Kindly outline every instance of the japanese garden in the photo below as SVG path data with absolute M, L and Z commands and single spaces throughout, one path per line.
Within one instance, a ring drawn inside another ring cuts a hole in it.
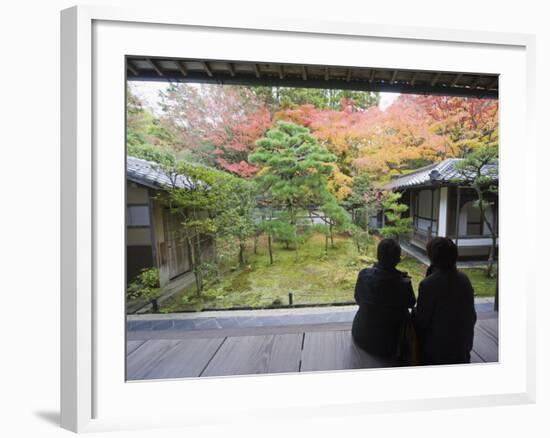
M 151 312 L 171 313 L 215 309 L 246 309 L 351 304 L 358 271 L 376 262 L 376 242 L 383 237 L 397 238 L 405 250 L 399 267 L 412 277 L 415 291 L 427 268 L 421 254 L 423 243 L 432 236 L 444 234 L 464 243 L 462 269 L 470 276 L 477 297 L 495 297 L 498 265 L 498 100 L 472 97 L 399 94 L 383 107 L 379 92 L 311 88 L 177 83 L 167 84 L 147 94 L 138 83 L 127 86 L 127 120 L 128 192 L 127 221 L 128 251 L 127 295 L 128 313 Z M 139 239 L 148 239 L 149 253 Z M 484 240 L 482 248 L 469 243 Z M 144 229 L 151 230 L 151 238 L 144 235 Z

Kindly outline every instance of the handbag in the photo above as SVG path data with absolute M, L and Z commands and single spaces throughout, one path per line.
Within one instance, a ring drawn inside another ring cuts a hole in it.
M 420 349 L 415 327 L 411 316 L 407 310 L 403 321 L 396 353 L 397 359 L 401 362 L 409 366 L 416 366 L 421 364 L 420 355 Z

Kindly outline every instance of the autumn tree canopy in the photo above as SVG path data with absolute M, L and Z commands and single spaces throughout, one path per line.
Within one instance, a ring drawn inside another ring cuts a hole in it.
M 169 148 L 181 159 L 203 163 L 245 178 L 253 178 L 264 165 L 251 162 L 250 157 L 258 148 L 257 141 L 280 120 L 308 128 L 321 147 L 335 157 L 329 179 L 329 187 L 340 203 L 351 195 L 353 178 L 366 172 L 372 180 L 382 182 L 397 174 L 404 174 L 422 166 L 451 157 L 464 157 L 481 147 L 494 147 L 498 145 L 498 101 L 487 99 L 439 96 L 401 95 L 385 110 L 378 108 L 379 97 L 376 93 L 333 90 L 273 87 L 254 87 L 195 84 L 171 84 L 159 97 L 161 113 L 154 117 L 132 92 L 128 93 L 128 144 L 149 144 L 156 147 Z
M 248 154 L 253 151 L 257 139 L 261 137 L 271 124 L 269 111 L 264 103 L 249 88 L 232 86 L 172 84 L 161 96 L 164 121 L 176 138 L 175 148 L 197 158 L 201 161 L 244 177 L 249 177 L 255 174 L 258 168 L 247 161 Z

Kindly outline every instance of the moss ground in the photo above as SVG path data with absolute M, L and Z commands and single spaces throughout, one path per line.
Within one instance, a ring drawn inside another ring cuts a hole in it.
M 343 236 L 335 236 L 333 247 L 329 247 L 328 255 L 324 254 L 324 235 L 314 233 L 307 242 L 299 247 L 297 252 L 276 243 L 273 248 L 274 264 L 269 264 L 266 239 L 261 239 L 258 246 L 257 254 L 248 253 L 246 266 L 230 269 L 219 279 L 208 284 L 200 296 L 193 290 L 182 290 L 165 302 L 160 310 L 165 313 L 241 307 L 263 307 L 288 304 L 289 298 L 288 294 L 292 292 L 294 304 L 308 305 L 353 302 L 353 292 L 358 271 L 365 267 L 371 266 L 375 259 L 376 240 L 369 247 L 366 255 L 359 255 L 350 238 Z M 470 278 L 477 296 L 494 296 L 496 282 L 496 278 L 487 278 L 483 270 L 474 268 L 464 270 Z M 408 272 L 412 278 L 415 292 L 425 272 L 425 265 L 405 254 L 398 268 Z

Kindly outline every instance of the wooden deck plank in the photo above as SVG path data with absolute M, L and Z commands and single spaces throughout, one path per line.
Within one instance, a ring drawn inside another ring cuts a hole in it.
M 471 353 L 471 358 L 470 363 L 485 363 L 485 362 L 476 352 L 472 350 Z
M 474 332 L 474 344 L 473 349 L 476 354 L 480 356 L 481 359 L 486 362 L 498 362 L 498 344 L 493 337 L 489 335 L 483 330 L 476 326 Z
M 127 355 L 126 370 L 126 376 L 127 380 L 135 380 L 144 379 L 146 374 L 162 359 L 162 356 L 175 346 L 180 341 L 174 340 L 148 340 L 139 348 L 133 352 Z
M 496 342 L 498 342 L 499 335 L 498 332 L 498 319 L 494 318 L 490 318 L 492 319 L 485 319 L 477 321 L 476 326 L 482 329 L 488 334 L 495 339 Z
M 145 343 L 145 340 L 131 340 L 127 342 L 127 346 L 126 353 L 128 355 L 135 351 L 138 348 Z
M 169 339 L 208 338 L 251 336 L 286 334 L 302 334 L 306 332 L 343 330 L 351 330 L 351 322 L 335 322 L 333 323 L 307 324 L 297 324 L 282 326 L 267 326 L 240 328 L 216 329 L 194 330 L 173 329 L 167 330 L 148 330 L 130 331 L 126 334 L 129 340 Z
M 188 332 L 186 336 L 181 337 L 182 330 L 138 332 L 146 339 L 129 339 L 127 343 L 127 377 L 130 380 L 164 378 L 197 377 L 307 371 L 326 371 L 333 370 L 383 367 L 393 365 L 388 362 L 369 355 L 354 345 L 347 322 L 280 327 L 261 327 L 230 330 L 221 329 Z M 478 321 L 475 328 L 474 347 L 471 356 L 471 363 L 494 362 L 498 361 L 498 318 L 484 318 Z M 229 334 L 239 335 L 225 337 Z M 148 340 L 146 335 L 152 336 Z
M 316 371 L 350 369 L 370 368 L 391 366 L 390 362 L 375 357 L 368 354 L 356 346 L 353 341 L 351 336 L 351 332 L 347 330 L 343 331 L 332 331 L 305 333 L 301 371 Z
M 153 363 L 148 370 L 142 370 L 140 378 L 147 379 L 199 377 L 202 372 L 223 343 L 226 338 L 209 338 L 207 339 L 192 339 L 180 340 L 170 349 L 161 355 L 158 360 Z M 167 342 L 161 340 L 153 341 L 154 342 Z
M 299 371 L 300 354 L 303 335 L 299 333 L 271 335 L 228 337 L 200 376 L 218 376 L 286 372 L 295 372 Z

